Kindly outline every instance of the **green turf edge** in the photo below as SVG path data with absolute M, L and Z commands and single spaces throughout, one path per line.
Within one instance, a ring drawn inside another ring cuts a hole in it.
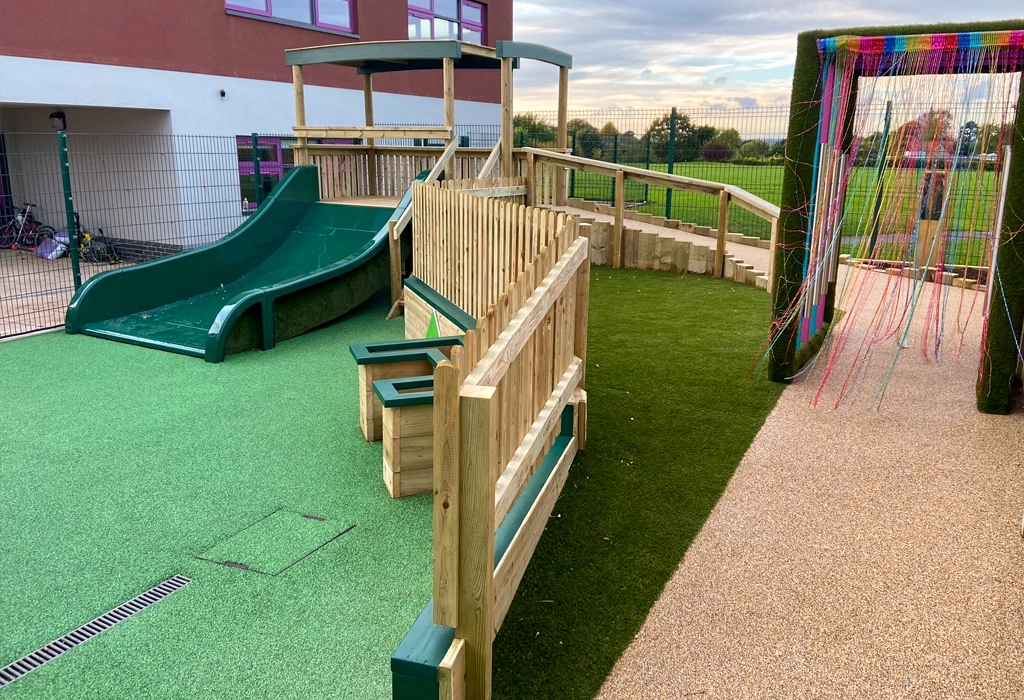
M 991 22 L 865 27 L 808 31 L 798 35 L 791 101 L 790 123 L 786 151 L 787 166 L 783 173 L 780 222 L 775 264 L 773 318 L 779 319 L 797 296 L 803 273 L 803 259 L 806 249 L 804 234 L 807 227 L 806 204 L 809 200 L 819 111 L 816 104 L 821 98 L 821 88 L 818 82 L 820 68 L 817 39 L 845 34 L 867 36 L 1015 30 L 1024 28 L 1024 19 Z M 1017 350 L 1011 326 L 1019 331 L 1024 319 L 1024 237 L 1015 235 L 1024 230 L 1024 158 L 1012 161 L 1001 245 L 1006 255 L 1000 255 L 1001 290 L 996 287 L 986 346 L 983 350 L 983 372 L 978 384 L 978 409 L 987 413 L 1008 413 L 1011 408 Z M 795 362 L 797 324 L 787 326 L 769 353 L 768 376 L 774 381 L 785 381 L 799 369 Z M 1016 153 L 1024 152 L 1024 95 L 1023 91 L 1019 100 L 1013 146 Z
M 494 698 L 592 698 L 642 625 L 650 609 L 713 508 L 745 452 L 784 388 L 776 383 L 747 381 L 769 311 L 769 298 L 760 290 L 702 276 L 680 276 L 657 272 L 595 268 L 592 272 L 587 379 L 589 425 L 587 449 L 578 456 L 494 644 Z

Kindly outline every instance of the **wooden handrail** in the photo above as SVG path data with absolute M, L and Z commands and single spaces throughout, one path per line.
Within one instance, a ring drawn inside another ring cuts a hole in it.
M 403 155 L 432 156 L 443 152 L 444 147 L 438 146 L 425 146 L 373 145 L 372 150 L 378 153 L 390 155 Z M 329 153 L 364 152 L 370 150 L 370 146 L 363 144 L 309 144 L 304 147 L 311 152 Z M 474 148 L 460 148 L 458 155 L 475 158 L 486 158 L 491 150 L 484 148 Z
M 458 140 L 453 140 L 445 149 L 426 178 L 424 182 L 429 183 L 436 181 L 447 165 L 455 155 L 458 149 Z M 398 239 L 406 226 L 410 223 L 413 213 L 413 208 L 411 200 L 409 204 L 405 209 L 391 230 L 393 239 Z
M 371 139 L 394 138 L 430 139 L 450 139 L 453 131 L 447 127 L 352 127 L 330 126 L 307 126 L 295 125 L 292 130 L 297 137 L 314 138 L 350 138 Z
M 535 162 L 556 165 L 614 178 L 617 172 L 622 172 L 626 181 L 630 181 L 677 190 L 697 193 L 718 197 L 722 191 L 728 192 L 731 200 L 741 207 L 769 221 L 778 218 L 780 214 L 779 207 L 738 187 L 710 181 L 654 171 L 627 165 L 614 164 L 578 156 L 566 155 L 550 150 L 525 147 L 516 150 L 528 155 L 533 155 Z
M 495 167 L 498 164 L 501 151 L 501 142 L 499 140 L 491 151 L 488 157 L 480 171 L 477 178 L 481 179 L 488 178 Z

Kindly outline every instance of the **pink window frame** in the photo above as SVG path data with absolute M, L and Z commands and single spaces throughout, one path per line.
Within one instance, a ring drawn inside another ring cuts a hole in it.
M 317 27 L 321 27 L 331 29 L 353 33 L 355 30 L 354 26 L 355 24 L 355 4 L 356 0 L 348 0 L 349 12 L 349 22 L 351 26 L 344 26 L 336 25 L 325 22 L 321 22 L 319 18 L 319 5 L 321 0 L 314 0 L 314 22 Z
M 263 4 L 265 9 L 261 11 L 250 7 L 235 5 L 225 1 L 225 8 L 235 11 L 265 17 L 272 17 L 271 11 L 270 0 L 263 0 Z
M 350 23 L 352 26 L 347 27 L 319 21 L 319 8 L 320 0 L 313 0 L 313 23 L 307 26 L 311 28 L 322 28 L 329 29 L 351 33 L 355 32 L 355 10 L 356 0 L 349 0 L 350 18 Z M 273 0 L 263 0 L 264 10 L 260 10 L 248 7 L 232 4 L 229 0 L 225 0 L 225 8 L 237 12 L 262 17 L 273 18 L 272 9 L 272 4 Z
M 484 44 L 487 40 L 486 29 L 486 5 L 472 0 L 459 0 L 459 16 L 458 20 L 460 37 L 464 28 L 480 32 Z M 407 4 L 409 17 L 415 17 L 419 19 L 426 19 L 431 21 L 431 39 L 434 39 L 434 32 L 433 21 L 436 17 L 434 11 L 434 0 L 430 0 L 430 10 Z M 478 22 L 466 21 L 463 17 L 463 9 L 466 5 L 479 9 L 482 21 Z
M 482 38 L 480 42 L 486 43 L 487 38 L 485 29 L 486 23 L 486 7 L 484 4 L 470 0 L 460 0 L 460 7 L 459 11 L 460 17 L 460 38 L 462 32 L 466 29 L 479 32 Z M 479 23 L 467 20 L 463 17 L 463 10 L 467 5 L 480 11 L 481 20 Z

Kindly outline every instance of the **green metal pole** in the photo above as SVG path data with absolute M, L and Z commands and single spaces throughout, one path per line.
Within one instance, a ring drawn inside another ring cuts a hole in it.
M 525 134 L 524 132 L 520 132 L 519 144 L 519 148 L 521 148 L 525 147 Z
M 66 221 L 68 230 L 68 244 L 73 274 L 74 286 L 76 291 L 81 287 L 81 276 L 79 258 L 79 249 L 78 234 L 74 214 L 74 210 L 66 134 L 63 130 L 58 132 L 59 153 L 61 162 L 62 185 L 65 204 Z
M 569 169 L 569 198 L 575 198 L 575 169 Z M 576 132 L 572 132 L 572 148 L 571 152 L 574 156 L 578 155 L 577 150 L 577 137 Z
M 671 111 L 667 161 L 667 170 L 668 174 L 673 174 L 674 170 L 674 164 L 676 140 L 676 130 L 678 119 L 677 109 L 674 106 Z M 672 190 L 666 187 L 665 219 L 671 219 L 672 197 Z
M 876 195 L 873 212 L 873 224 L 868 253 L 869 257 L 874 254 L 880 227 L 879 217 L 882 204 L 882 181 L 886 164 L 886 155 L 890 131 L 892 102 L 888 100 L 887 104 L 882 142 L 878 152 L 878 164 L 876 170 Z
M 618 162 L 618 156 L 619 138 L 617 133 L 613 137 L 613 144 L 612 163 L 617 164 Z M 615 189 L 615 181 L 613 177 L 611 189 L 612 189 L 611 206 L 616 206 Z
M 651 142 L 650 133 L 648 132 L 646 140 L 646 169 L 650 170 L 651 162 Z M 645 203 L 649 198 L 649 185 L 645 184 L 644 197 Z
M 262 184 L 258 138 L 258 134 L 254 132 L 251 136 L 252 142 L 252 156 L 255 185 L 255 201 L 258 208 L 261 204 L 263 199 Z

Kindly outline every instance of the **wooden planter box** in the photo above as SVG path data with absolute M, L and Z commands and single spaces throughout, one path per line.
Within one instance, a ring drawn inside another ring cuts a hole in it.
M 403 379 L 378 381 L 374 386 L 375 395 L 382 405 L 383 458 L 383 479 L 390 495 L 396 498 L 431 492 L 433 487 L 433 375 Z

